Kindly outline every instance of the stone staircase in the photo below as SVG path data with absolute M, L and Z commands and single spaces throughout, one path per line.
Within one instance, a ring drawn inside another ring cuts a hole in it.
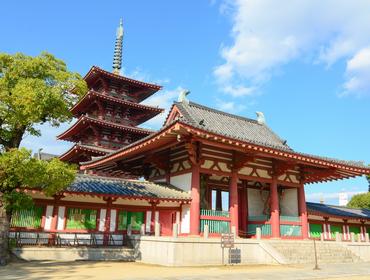
M 304 241 L 295 240 L 290 241 L 286 240 L 268 240 L 267 243 L 271 246 L 285 259 L 287 263 L 295 264 L 315 263 L 314 244 L 312 240 Z M 317 259 L 319 264 L 328 263 L 351 263 L 362 262 L 361 258 L 348 249 L 340 243 L 327 241 L 327 242 L 316 241 Z

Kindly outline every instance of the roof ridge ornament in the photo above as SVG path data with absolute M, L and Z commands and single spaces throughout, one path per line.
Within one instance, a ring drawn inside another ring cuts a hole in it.
M 115 47 L 114 51 L 113 64 L 113 73 L 119 75 L 122 67 L 122 48 L 124 31 L 123 26 L 123 21 L 121 17 L 119 27 L 117 28 L 116 35 Z
M 190 93 L 190 91 L 185 89 L 183 90 L 179 93 L 178 99 L 178 103 L 179 102 L 186 104 L 189 104 L 189 100 L 187 99 L 187 95 L 191 94 Z
M 258 112 L 256 112 L 257 118 L 257 122 L 262 125 L 265 125 L 266 124 L 266 120 L 263 112 L 256 111 Z

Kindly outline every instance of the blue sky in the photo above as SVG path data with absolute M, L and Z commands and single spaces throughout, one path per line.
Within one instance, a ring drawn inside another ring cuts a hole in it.
M 366 1 L 326 1 L 302 0 L 297 3 L 268 0 L 182 1 L 7 1 L 2 4 L 2 11 L 8 11 L 0 16 L 0 51 L 9 53 L 22 52 L 31 55 L 36 55 L 45 50 L 64 60 L 70 69 L 84 75 L 93 64 L 111 70 L 115 31 L 120 17 L 123 17 L 125 30 L 123 63 L 125 75 L 163 85 L 164 89 L 146 102 L 168 108 L 180 89 L 185 88 L 191 91 L 189 98 L 196 102 L 255 119 L 255 110 L 264 112 L 268 125 L 298 151 L 348 160 L 360 160 L 370 164 L 369 138 L 370 66 L 370 20 L 368 14 L 370 3 Z M 318 201 L 322 196 L 327 203 L 338 204 L 338 193 L 344 191 L 350 194 L 367 191 L 367 181 L 363 178 L 306 186 L 308 200 Z M 57 129 L 42 127 L 42 138 L 25 137 L 23 145 L 34 150 L 43 147 L 45 152 L 61 153 L 70 147 L 70 143 L 55 140 L 55 136 L 67 128 L 69 123 Z M 144 125 L 153 128 L 159 128 L 164 115 Z

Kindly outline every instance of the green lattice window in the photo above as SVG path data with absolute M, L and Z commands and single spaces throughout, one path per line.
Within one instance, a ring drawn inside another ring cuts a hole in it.
M 97 210 L 88 209 L 72 208 L 68 208 L 67 214 L 66 229 L 91 230 L 92 230 L 96 229 L 97 219 Z
M 141 226 L 144 222 L 144 212 L 133 212 L 123 211 L 119 211 L 118 214 L 118 230 L 127 230 L 127 225 L 131 223 L 131 229 L 135 231 L 139 231 L 141 228 Z
M 15 227 L 34 228 L 39 228 L 41 227 L 43 211 L 43 207 L 37 206 L 33 206 L 32 208 L 26 209 L 21 209 L 13 212 L 12 214 L 11 223 L 11 227 Z
M 349 231 L 350 233 L 354 232 L 352 233 L 357 234 L 361 233 L 360 227 L 358 226 L 349 226 Z
M 332 238 L 335 238 L 336 236 L 336 234 L 337 232 L 341 234 L 343 233 L 343 228 L 342 226 L 334 225 L 330 225 L 330 230 Z
M 310 236 L 314 238 L 320 238 L 322 231 L 323 233 L 322 226 L 321 224 L 316 224 L 310 223 L 309 226 L 310 232 Z

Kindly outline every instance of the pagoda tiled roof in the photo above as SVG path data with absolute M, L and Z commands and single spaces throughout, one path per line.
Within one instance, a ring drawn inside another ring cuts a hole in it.
M 84 79 L 88 84 L 90 79 L 94 79 L 94 74 L 99 74 L 104 76 L 115 81 L 129 84 L 135 87 L 146 89 L 147 89 L 146 93 L 143 93 L 140 98 L 140 100 L 143 100 L 154 93 L 163 88 L 162 87 L 162 86 L 156 84 L 139 81 L 131 78 L 120 75 L 104 70 L 101 68 L 93 65 L 85 76 Z
M 74 135 L 80 131 L 81 127 L 85 125 L 87 123 L 99 125 L 106 127 L 122 130 L 131 132 L 144 135 L 149 135 L 153 133 L 154 131 L 142 128 L 135 127 L 119 124 L 104 120 L 100 120 L 95 118 L 89 117 L 85 115 L 83 115 L 79 117 L 79 119 L 70 128 L 61 134 L 57 136 L 57 139 L 61 139 L 63 140 Z
M 148 181 L 124 179 L 82 174 L 78 174 L 75 179 L 75 181 L 65 190 L 70 193 L 74 193 L 96 195 L 108 195 L 118 197 L 123 197 L 139 199 L 153 200 L 157 199 L 162 200 L 179 200 L 188 201 L 191 199 L 189 193 L 182 190 L 171 185 L 163 183 L 156 183 Z
M 110 101 L 114 103 L 116 103 L 143 110 L 152 111 L 159 113 L 163 112 L 165 110 L 161 108 L 160 108 L 133 102 L 105 94 L 93 90 L 89 90 L 73 107 L 70 111 L 75 114 L 81 105 L 85 105 L 86 102 L 91 102 L 89 99 L 94 96 L 98 97 L 102 99 Z
M 164 109 L 156 107 L 146 105 L 125 100 L 105 94 L 97 92 L 93 90 L 90 90 L 79 100 L 70 111 L 76 116 L 79 112 L 83 111 L 83 108 L 91 103 L 91 98 L 96 98 L 110 102 L 118 104 L 123 105 L 140 110 L 147 112 L 147 115 L 144 121 L 151 118 L 164 111 Z
M 370 210 L 368 209 L 352 208 L 342 206 L 338 206 L 330 205 L 319 203 L 307 202 L 307 207 L 308 213 L 312 215 L 325 216 L 335 218 L 346 218 L 360 220 L 370 220 Z
M 83 151 L 88 152 L 96 156 L 100 156 L 105 155 L 114 151 L 111 149 L 104 148 L 90 145 L 81 144 L 77 143 L 78 144 L 73 145 L 70 149 L 63 154 L 58 157 L 62 160 L 67 160 L 71 158 L 79 151 Z

